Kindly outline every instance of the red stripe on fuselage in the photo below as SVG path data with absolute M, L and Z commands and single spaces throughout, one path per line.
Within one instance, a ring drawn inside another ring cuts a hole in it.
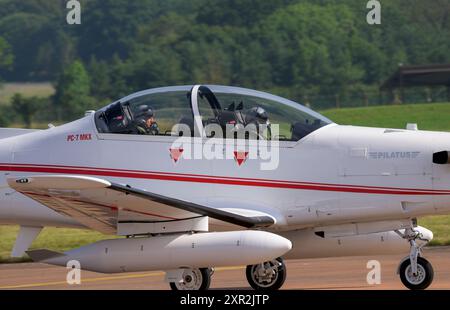
M 356 193 L 402 195 L 450 195 L 450 190 L 417 189 L 351 185 L 319 183 L 302 182 L 278 180 L 260 179 L 239 178 L 190 174 L 182 174 L 133 170 L 125 170 L 101 168 L 70 166 L 43 165 L 27 164 L 0 164 L 0 170 L 19 172 L 44 173 L 71 174 L 80 175 L 103 176 L 126 178 L 158 180 L 184 182 L 216 184 L 242 186 L 264 187 L 275 188 L 326 191 Z

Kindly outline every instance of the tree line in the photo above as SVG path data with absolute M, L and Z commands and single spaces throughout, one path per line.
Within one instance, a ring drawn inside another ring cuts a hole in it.
M 65 17 L 65 0 L 0 0 L 0 77 L 7 81 L 52 81 L 56 87 L 56 94 L 49 100 L 55 118 L 72 119 L 79 116 L 86 109 L 95 108 L 134 91 L 165 85 L 208 83 L 234 85 L 268 91 L 302 102 L 311 102 L 314 106 L 327 107 L 332 97 L 344 101 L 356 94 L 362 98 L 377 91 L 378 85 L 402 64 L 450 63 L 450 2 L 446 0 L 425 1 L 417 0 L 382 1 L 382 24 L 374 26 L 366 23 L 366 1 L 360 0 L 142 0 L 82 0 L 82 25 L 67 25 Z

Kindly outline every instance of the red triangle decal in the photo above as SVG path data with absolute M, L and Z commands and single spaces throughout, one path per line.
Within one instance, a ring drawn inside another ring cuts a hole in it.
M 235 159 L 239 166 L 241 166 L 246 160 L 248 156 L 249 152 L 242 152 L 234 151 L 234 155 Z
M 181 157 L 184 150 L 184 149 L 181 148 L 173 149 L 171 147 L 170 151 L 170 155 L 174 162 L 177 163 L 178 161 Z

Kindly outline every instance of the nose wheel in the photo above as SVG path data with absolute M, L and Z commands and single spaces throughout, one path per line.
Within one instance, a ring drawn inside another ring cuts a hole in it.
M 170 286 L 172 290 L 208 290 L 210 286 L 212 273 L 211 269 L 207 268 L 202 268 L 200 269 L 185 269 L 183 273 L 182 280 L 181 282 L 170 282 Z
M 423 238 L 421 234 L 412 228 L 407 228 L 403 234 L 397 231 L 398 234 L 409 242 L 411 247 L 409 256 L 404 258 L 400 264 L 398 271 L 401 281 L 408 289 L 415 290 L 423 290 L 429 287 L 433 281 L 434 275 L 433 267 L 429 261 L 422 257 L 422 248 L 426 243 L 418 245 L 416 241 L 417 240 L 428 242 L 430 241 Z
M 277 258 L 277 259 L 267 262 L 260 264 L 247 266 L 246 270 L 246 274 L 247 280 L 251 287 L 256 290 L 277 290 L 282 287 L 285 281 L 286 277 L 286 267 L 284 262 L 282 258 Z
M 417 269 L 414 273 L 412 265 L 409 259 L 405 260 L 400 266 L 400 278 L 403 284 L 408 288 L 412 290 L 422 290 L 427 288 L 433 281 L 434 273 L 431 263 L 424 258 L 418 256 L 417 261 Z

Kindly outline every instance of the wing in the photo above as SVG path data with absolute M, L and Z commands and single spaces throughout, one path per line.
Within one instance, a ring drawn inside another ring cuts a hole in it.
M 226 211 L 182 200 L 153 193 L 126 185 L 117 184 L 101 179 L 82 176 L 62 175 L 48 176 L 34 176 L 17 179 L 12 178 L 8 179 L 9 186 L 19 192 L 59 213 L 73 218 L 82 224 L 90 228 L 106 234 L 116 234 L 118 224 L 135 222 L 144 223 L 159 223 L 193 219 L 203 216 L 207 216 L 211 218 L 247 228 L 263 227 L 272 226 L 275 222 L 274 217 L 259 212 L 254 216 Z

